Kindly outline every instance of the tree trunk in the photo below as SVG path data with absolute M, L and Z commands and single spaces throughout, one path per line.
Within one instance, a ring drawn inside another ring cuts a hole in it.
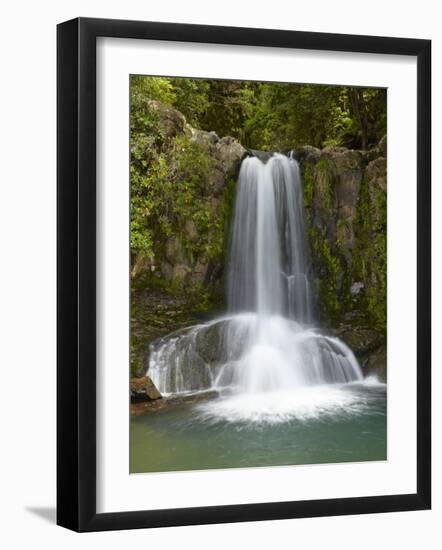
M 363 93 L 363 89 L 357 88 L 348 88 L 349 98 L 351 103 L 354 114 L 359 123 L 361 134 L 361 149 L 368 149 L 368 137 L 369 129 L 368 118 L 368 114 L 364 97 Z

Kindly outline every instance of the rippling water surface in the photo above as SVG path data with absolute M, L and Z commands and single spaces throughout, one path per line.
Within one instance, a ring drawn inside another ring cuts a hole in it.
M 297 392 L 283 392 L 241 396 L 235 395 L 173 406 L 131 420 L 131 437 L 130 468 L 132 473 L 147 472 L 196 470 L 224 468 L 350 462 L 386 460 L 386 386 L 369 380 L 362 383 L 305 388 Z

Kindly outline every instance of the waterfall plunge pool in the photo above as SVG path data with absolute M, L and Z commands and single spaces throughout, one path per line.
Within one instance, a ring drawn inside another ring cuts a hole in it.
M 130 473 L 198 470 L 222 468 L 334 463 L 386 460 L 386 386 L 368 378 L 363 382 L 338 385 L 315 386 L 295 392 L 284 392 L 256 394 L 247 396 L 223 394 L 215 398 L 182 403 L 131 419 Z

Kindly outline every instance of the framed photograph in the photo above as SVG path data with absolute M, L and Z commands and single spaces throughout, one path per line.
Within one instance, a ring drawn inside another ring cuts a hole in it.
M 431 44 L 429 40 L 81 18 L 58 25 L 58 418 L 57 523 L 76 532 L 428 509 L 431 504 L 430 209 L 430 86 Z

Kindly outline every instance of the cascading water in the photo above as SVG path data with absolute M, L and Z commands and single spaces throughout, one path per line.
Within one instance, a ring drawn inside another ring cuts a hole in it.
M 253 419 L 266 401 L 271 413 L 276 415 L 273 396 L 281 403 L 281 394 L 285 394 L 284 407 L 295 407 L 300 398 L 300 390 L 315 387 L 322 387 L 363 380 L 361 370 L 351 350 L 340 340 L 321 334 L 313 327 L 313 301 L 309 281 L 304 222 L 302 185 L 297 161 L 281 154 L 273 154 L 266 164 L 254 157 L 246 158 L 242 163 L 238 181 L 231 237 L 227 282 L 228 316 L 180 331 L 152 343 L 148 372 L 161 393 L 179 393 L 214 389 L 234 397 L 233 411 L 245 412 L 245 417 Z M 219 406 L 215 404 L 211 411 L 223 415 L 225 411 L 225 400 Z M 327 398 L 336 399 L 333 391 L 327 393 Z
M 265 165 L 256 157 L 246 158 L 242 164 L 239 177 L 233 225 L 228 277 L 228 305 L 231 312 L 246 311 L 255 312 L 264 317 L 274 314 L 294 319 L 302 323 L 310 323 L 312 319 L 312 301 L 307 272 L 303 207 L 303 194 L 298 164 L 284 155 L 276 154 Z

